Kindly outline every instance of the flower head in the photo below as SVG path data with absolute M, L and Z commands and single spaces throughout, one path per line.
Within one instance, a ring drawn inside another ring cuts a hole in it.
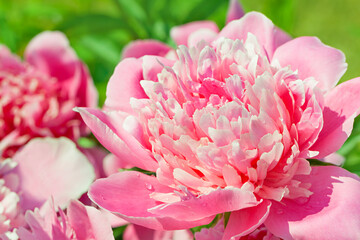
M 188 46 L 178 46 L 175 61 L 161 57 L 145 56 L 139 59 L 128 58 L 119 63 L 108 85 L 106 105 L 106 111 L 91 109 L 79 109 L 85 121 L 103 145 L 118 157 L 133 163 L 137 167 L 156 172 L 156 176 L 150 176 L 136 172 L 121 172 L 95 182 L 90 189 L 90 198 L 100 206 L 115 213 L 133 223 L 156 229 L 182 229 L 209 223 L 217 214 L 231 212 L 224 234 L 223 239 L 246 236 L 263 224 L 273 233 L 282 238 L 301 238 L 302 219 L 310 216 L 308 228 L 312 232 L 311 222 L 323 218 L 325 212 L 330 211 L 334 220 L 337 215 L 336 202 L 342 200 L 359 210 L 359 204 L 354 200 L 357 193 L 348 198 L 340 196 L 342 192 L 334 179 L 338 179 L 348 186 L 359 188 L 360 182 L 358 178 L 337 167 L 311 167 L 306 158 L 322 159 L 337 150 L 346 139 L 352 128 L 352 122 L 360 105 L 354 92 L 360 88 L 360 79 L 355 79 L 333 88 L 346 69 L 345 57 L 340 51 L 325 45 L 313 37 L 300 37 L 292 40 L 260 13 L 247 13 L 243 18 L 231 22 L 219 33 L 203 35 L 206 41 L 193 37 L 196 32 L 189 34 L 189 27 L 179 28 L 188 38 Z M 344 210 L 352 223 L 356 225 L 360 220 L 358 216 Z M 333 191 L 326 193 L 319 191 L 319 181 Z M 304 216 L 295 212 L 297 208 L 305 210 Z M 334 236 L 343 237 L 340 232 L 334 232 Z M 357 236 L 353 230 L 348 235 Z
M 25 52 L 26 62 L 22 62 L 17 56 L 12 55 L 5 46 L 0 46 L 0 150 L 2 158 L 11 157 L 17 149 L 34 137 L 56 137 L 65 136 L 75 140 L 86 132 L 85 126 L 79 118 L 71 109 L 76 106 L 95 107 L 97 100 L 97 94 L 86 66 L 78 59 L 75 53 L 70 47 L 67 38 L 60 32 L 44 32 L 35 37 L 29 44 Z

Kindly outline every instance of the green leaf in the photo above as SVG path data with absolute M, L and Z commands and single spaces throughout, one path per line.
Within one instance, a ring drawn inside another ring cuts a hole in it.
M 123 239 L 123 235 L 125 230 L 127 226 L 128 225 L 123 225 L 125 226 L 121 226 L 113 229 L 113 233 L 115 240 L 121 240 Z
M 106 33 L 110 31 L 121 29 L 125 29 L 129 32 L 135 35 L 134 31 L 130 26 L 126 24 L 119 18 L 106 15 L 98 14 L 84 14 L 82 15 L 76 15 L 68 18 L 57 26 L 57 29 L 63 31 L 68 35 L 88 35 L 89 33 L 93 34 L 100 33 Z
M 200 229 L 206 228 L 208 229 L 215 226 L 221 219 L 223 216 L 223 214 L 219 214 L 217 215 L 216 215 L 212 222 L 208 223 L 210 224 L 195 227 L 190 229 L 191 230 L 193 234 L 197 232 L 199 232 L 202 230 Z
M 142 169 L 137 167 L 132 167 L 134 168 L 124 169 L 119 169 L 119 172 L 130 171 L 135 171 L 140 172 L 147 175 L 152 176 L 156 176 L 156 173 L 154 172 L 149 171 L 145 170 Z
M 211 15 L 220 7 L 225 4 L 227 4 L 227 1 L 209 0 L 201 0 L 194 6 L 187 16 L 185 22 L 188 22 L 200 20 L 205 20 Z

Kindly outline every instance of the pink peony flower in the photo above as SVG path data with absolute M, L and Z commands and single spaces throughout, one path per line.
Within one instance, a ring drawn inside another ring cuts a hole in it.
M 325 235 L 332 239 L 356 239 L 360 237 L 358 230 L 360 223 L 360 178 L 341 168 L 333 166 L 311 167 L 307 159 L 312 158 L 332 160 L 329 156 L 340 148 L 352 130 L 352 123 L 360 107 L 359 95 L 360 77 L 335 86 L 347 67 L 343 52 L 325 45 L 315 37 L 303 37 L 292 39 L 275 27 L 272 22 L 260 13 L 253 12 L 231 22 L 219 33 L 203 34 L 207 41 L 198 41 L 196 27 L 181 27 L 176 30 L 184 33 L 178 35 L 187 38 L 188 46 L 178 46 L 176 61 L 158 56 L 144 56 L 138 59 L 128 58 L 120 62 L 111 78 L 107 88 L 106 111 L 82 107 L 78 109 L 85 122 L 104 146 L 119 158 L 145 170 L 155 172 L 156 177 L 133 171 L 120 172 L 96 181 L 89 190 L 89 197 L 101 207 L 115 213 L 130 222 L 154 229 L 163 230 L 185 229 L 210 223 L 216 215 L 227 212 L 231 213 L 222 239 L 240 238 L 249 234 L 264 225 L 271 234 L 284 239 L 305 239 L 310 235 L 315 239 L 323 239 Z
M 56 137 L 65 136 L 75 141 L 87 132 L 85 126 L 77 114 L 72 111 L 74 106 L 96 107 L 97 101 L 97 93 L 86 66 L 79 60 L 74 51 L 70 48 L 69 43 L 65 36 L 59 32 L 44 32 L 35 37 L 29 44 L 25 52 L 25 58 L 26 62 L 22 62 L 17 56 L 12 55 L 5 46 L 0 46 L 0 153 L 2 158 L 11 157 L 17 149 L 34 137 Z
M 21 228 L 16 232 L 21 239 L 36 240 L 50 240 L 54 239 L 73 240 L 87 240 L 91 239 L 98 240 L 109 240 L 114 239 L 110 224 L 100 211 L 93 207 L 85 206 L 78 201 L 73 200 L 67 209 L 66 214 L 58 207 L 58 214 L 50 200 L 40 210 L 37 208 L 33 211 L 28 211 L 26 214 L 26 220 L 30 228 L 31 229 Z
M 20 227 L 25 226 L 24 215 L 27 210 L 34 210 L 34 208 L 41 208 L 48 199 L 52 198 L 56 205 L 62 208 L 67 208 L 71 199 L 77 199 L 86 192 L 95 178 L 94 170 L 91 164 L 83 154 L 77 149 L 75 144 L 71 140 L 64 138 L 55 139 L 47 138 L 38 138 L 32 140 L 14 155 L 12 160 L 8 159 L 1 163 L 0 170 L 0 239 L 10 235 L 13 230 Z

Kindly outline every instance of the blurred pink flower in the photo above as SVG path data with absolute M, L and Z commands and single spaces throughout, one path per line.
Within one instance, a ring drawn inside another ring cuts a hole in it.
M 77 149 L 75 144 L 71 140 L 64 138 L 55 139 L 49 138 L 38 138 L 33 139 L 14 155 L 12 160 L 8 159 L 2 162 L 0 168 L 0 239 L 10 234 L 13 229 L 25 225 L 24 215 L 27 210 L 33 210 L 36 208 L 41 208 L 48 199 L 52 198 L 56 205 L 64 209 L 68 206 L 71 199 L 78 199 L 82 194 L 86 192 L 95 178 L 94 170 L 91 164 L 85 156 Z
M 54 137 L 66 136 L 71 139 L 75 140 L 86 133 L 86 127 L 78 116 L 72 109 L 77 106 L 90 107 L 96 107 L 97 101 L 97 93 L 86 66 L 79 60 L 74 51 L 70 48 L 68 40 L 61 32 L 44 32 L 35 37 L 29 44 L 25 51 L 25 63 L 16 56 L 11 54 L 5 46 L 0 46 L 0 157 L 11 157 L 16 150 L 32 138 L 45 136 Z
M 88 108 L 77 108 L 85 122 L 104 146 L 119 158 L 145 170 L 156 172 L 156 177 L 133 171 L 127 171 L 114 174 L 107 178 L 97 180 L 90 189 L 89 196 L 95 203 L 132 223 L 159 230 L 185 229 L 209 223 L 217 214 L 231 212 L 223 237 L 224 240 L 246 236 L 264 225 L 271 234 L 284 239 L 302 239 L 310 235 L 316 240 L 328 235 L 335 239 L 355 239 L 360 237 L 357 230 L 360 225 L 360 181 L 357 176 L 335 166 L 312 167 L 306 159 L 313 158 L 340 161 L 328 157 L 339 149 L 351 132 L 353 120 L 360 108 L 360 77 L 335 86 L 346 70 L 345 58 L 342 52 L 325 45 L 316 37 L 303 37 L 291 39 L 262 14 L 253 12 L 231 22 L 218 33 L 209 22 L 209 29 L 197 36 L 198 24 L 179 27 L 172 31 L 173 38 L 180 44 L 176 52 L 178 56 L 173 60 L 159 56 L 144 56 L 138 59 L 127 58 L 120 62 L 109 82 L 104 111 Z
M 70 203 L 67 209 L 66 214 L 59 208 L 55 210 L 53 203 L 49 201 L 44 204 L 40 210 L 37 208 L 33 211 L 28 211 L 26 214 L 26 221 L 29 227 L 29 229 L 23 227 L 18 230 L 17 233 L 20 239 L 35 240 L 54 240 L 52 239 L 71 240 L 75 239 L 78 240 L 110 240 L 114 238 L 110 224 L 106 218 L 102 215 L 100 211 L 93 207 L 85 206 L 78 201 L 74 200 L 70 202 Z

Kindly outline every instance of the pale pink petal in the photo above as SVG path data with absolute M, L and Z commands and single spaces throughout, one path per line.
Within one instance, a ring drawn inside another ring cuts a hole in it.
M 227 14 L 226 19 L 226 23 L 228 23 L 234 20 L 239 19 L 244 16 L 245 13 L 241 6 L 239 2 L 239 0 L 230 0 L 229 8 Z
M 110 223 L 106 217 L 98 210 L 96 208 L 82 205 L 79 201 L 72 201 L 69 206 L 67 210 L 67 215 L 69 219 L 69 223 L 74 230 L 76 234 L 77 239 L 80 240 L 96 239 L 97 240 L 109 240 L 114 238 Z
M 360 234 L 359 230 L 360 222 L 360 217 L 359 213 L 360 209 L 360 181 L 359 177 L 341 168 L 332 166 L 314 167 L 309 176 L 304 175 L 297 179 L 305 183 L 307 182 L 312 184 L 310 190 L 314 193 L 307 199 L 283 200 L 281 203 L 273 202 L 269 216 L 265 222 L 266 227 L 275 235 L 285 239 L 308 239 L 309 235 L 313 239 L 360 239 Z
M 345 62 L 345 56 L 341 51 L 325 45 L 317 37 L 299 37 L 288 42 L 277 49 L 273 56 L 273 60 L 278 60 L 282 66 L 290 66 L 293 71 L 298 70 L 298 75 L 300 79 L 305 79 L 309 77 L 314 77 L 319 82 L 318 86 L 325 91 L 329 90 L 335 86 L 347 69 L 347 65 Z
M 157 168 L 157 163 L 151 156 L 149 151 L 132 135 L 122 127 L 124 119 L 125 113 L 117 112 L 105 112 L 95 109 L 77 108 L 77 110 L 81 115 L 84 121 L 91 130 L 102 145 L 119 158 L 129 163 L 130 164 L 146 170 L 155 171 Z
M 164 57 L 172 48 L 165 44 L 159 41 L 150 39 L 148 40 L 138 40 L 130 42 L 129 44 L 124 47 L 122 54 L 122 59 L 127 58 L 133 57 L 135 58 L 139 58 L 146 55 L 153 55 L 160 56 Z
M 128 224 L 130 223 L 120 217 L 106 210 L 102 209 L 99 210 L 102 212 L 102 213 L 107 219 L 109 221 L 112 228 L 116 228 L 120 226 L 123 226 Z
M 56 204 L 64 208 L 68 203 L 70 199 L 76 199 L 86 192 L 92 182 L 95 178 L 94 170 L 92 166 L 85 156 L 78 150 L 73 142 L 68 139 L 64 138 L 55 139 L 47 138 L 42 139 L 38 138 L 31 141 L 20 151 L 15 155 L 13 159 L 18 165 L 15 171 L 19 176 L 20 181 L 19 186 L 19 190 L 21 198 L 20 204 L 24 210 L 39 207 L 48 199 L 52 196 Z
M 271 205 L 271 201 L 265 200 L 257 206 L 236 211 L 231 212 L 228 224 L 227 225 L 222 239 L 225 240 L 231 239 L 234 237 L 241 237 L 249 234 L 261 225 L 265 220 L 269 214 Z
M 174 61 L 163 57 L 157 56 L 145 56 L 141 59 L 143 60 L 142 64 L 143 68 L 143 79 L 147 80 L 158 81 L 158 79 L 157 74 L 158 74 L 163 70 L 164 66 L 172 66 L 174 63 Z
M 203 40 L 209 43 L 210 43 L 216 38 L 217 34 L 218 33 L 210 29 L 200 29 L 196 31 L 189 35 L 187 45 L 191 47 L 192 46 L 196 46 L 197 43 Z
M 106 108 L 120 110 L 128 112 L 132 112 L 130 105 L 130 97 L 139 98 L 148 98 L 140 85 L 140 81 L 143 80 L 143 74 L 142 59 L 128 58 L 122 61 L 116 66 L 115 70 L 108 83 L 106 93 L 107 99 L 106 97 L 105 106 Z
M 354 118 L 358 115 L 360 107 L 360 78 L 355 78 L 339 85 L 329 92 L 325 97 L 325 105 L 323 113 L 324 123 L 323 128 L 319 135 L 318 139 L 310 149 L 310 150 L 319 152 L 319 155 L 315 158 L 321 159 L 330 154 L 336 151 L 341 147 L 352 131 Z
M 89 197 L 99 206 L 120 216 L 126 220 L 132 223 L 144 226 L 149 228 L 161 230 L 170 230 L 190 228 L 195 226 L 207 224 L 211 221 L 213 217 L 207 217 L 194 221 L 185 221 L 181 219 L 160 216 L 150 212 L 147 210 L 160 204 L 148 195 L 155 191 L 156 192 L 168 193 L 174 191 L 170 188 L 160 184 L 155 177 L 136 172 L 127 171 L 111 175 L 105 179 L 99 179 L 92 185 L 89 191 Z
M 290 38 L 274 25 L 267 17 L 260 13 L 256 12 L 250 12 L 240 19 L 239 20 L 235 20 L 226 25 L 219 33 L 218 38 L 223 37 L 233 39 L 246 40 L 249 32 L 256 36 L 258 42 L 263 46 L 266 51 L 266 53 L 270 59 L 273 55 L 274 51 L 281 45 L 290 40 Z
M 215 32 L 219 31 L 217 26 L 215 22 L 209 21 L 196 21 L 198 22 L 193 22 L 189 23 L 179 26 L 173 27 L 170 32 L 171 38 L 175 41 L 177 45 L 187 45 L 189 36 L 194 32 L 201 29 L 209 29 Z
M 336 153 L 333 153 L 329 155 L 322 159 L 320 160 L 327 163 L 329 163 L 340 166 L 344 164 L 345 160 L 346 159 L 342 156 Z

